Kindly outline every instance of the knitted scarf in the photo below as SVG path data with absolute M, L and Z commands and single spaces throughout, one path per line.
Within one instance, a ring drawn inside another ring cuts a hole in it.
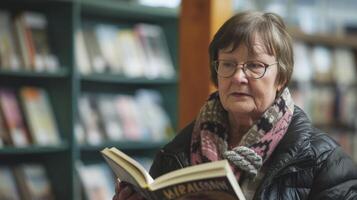
M 194 126 L 191 141 L 191 161 L 192 165 L 225 159 L 229 161 L 232 169 L 238 181 L 242 172 L 246 172 L 250 176 L 256 176 L 260 168 L 273 152 L 275 148 L 283 137 L 287 130 L 292 118 L 294 108 L 294 104 L 288 89 L 286 88 L 267 110 L 263 113 L 260 119 L 256 121 L 243 137 L 239 145 L 231 149 L 228 148 L 227 141 L 229 132 L 228 113 L 223 108 L 219 98 L 218 92 L 213 93 L 201 109 Z

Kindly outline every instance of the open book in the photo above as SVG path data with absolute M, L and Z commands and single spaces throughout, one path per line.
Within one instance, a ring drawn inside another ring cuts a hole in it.
M 120 181 L 124 181 L 133 185 L 135 190 L 141 193 L 147 200 L 185 200 L 202 199 L 211 200 L 220 199 L 231 200 L 236 199 L 241 200 L 245 200 L 245 198 L 228 163 L 228 161 L 224 160 L 197 165 L 184 168 L 165 174 L 153 180 L 147 171 L 136 161 L 116 148 L 112 147 L 113 148 L 106 148 L 101 151 L 105 159 Z

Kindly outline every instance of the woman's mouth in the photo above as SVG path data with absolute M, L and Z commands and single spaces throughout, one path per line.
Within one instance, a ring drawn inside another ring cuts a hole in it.
M 248 96 L 252 96 L 247 93 L 239 92 L 234 92 L 230 94 L 233 96 L 238 97 Z

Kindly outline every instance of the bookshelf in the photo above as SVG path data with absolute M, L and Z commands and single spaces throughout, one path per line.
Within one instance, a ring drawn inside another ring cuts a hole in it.
M 290 87 L 293 91 L 301 91 L 305 100 L 301 105 L 308 114 L 316 127 L 331 135 L 336 141 L 340 143 L 347 153 L 357 162 L 357 141 L 356 135 L 357 131 L 356 110 L 356 102 L 357 96 L 356 89 L 357 64 L 356 66 L 357 46 L 357 39 L 352 35 L 331 35 L 326 33 L 314 34 L 310 34 L 304 33 L 295 28 L 290 28 L 289 31 L 294 40 L 306 46 L 310 55 L 306 57 L 296 57 L 294 60 L 310 60 L 313 48 L 320 47 L 325 51 L 329 52 L 327 58 L 331 63 L 329 67 L 331 72 L 327 72 L 333 74 L 332 78 L 325 80 L 319 80 L 314 77 L 314 71 L 310 80 L 306 81 L 296 80 L 292 80 Z M 324 107 L 316 108 L 320 102 L 324 102 L 325 97 L 331 100 Z M 339 59 L 336 50 L 345 50 L 345 57 Z M 325 91 L 326 96 L 310 96 L 310 94 Z M 310 61 L 308 61 L 308 66 L 312 72 L 317 67 Z M 336 68 L 345 71 L 342 75 L 336 75 Z M 338 63 L 337 59 L 346 61 L 346 63 Z M 330 112 L 324 112 L 325 108 L 330 108 Z M 301 103 L 298 99 L 302 100 L 298 97 L 295 102 Z M 341 82 L 341 79 L 348 79 L 350 80 Z M 299 50 L 294 53 L 301 55 Z M 319 59 L 326 60 L 326 56 Z M 316 113 L 323 113 L 323 117 Z M 352 62 L 348 62 L 345 60 L 352 60 Z M 346 68 L 350 65 L 350 69 Z M 346 58 L 346 51 L 348 56 Z M 301 66 L 294 66 L 296 68 Z
M 58 57 L 59 63 L 58 69 L 54 71 L 44 71 L 38 72 L 21 69 L 16 70 L 4 69 L 4 66 L 0 66 L 0 87 L 9 87 L 17 91 L 26 86 L 38 87 L 47 91 L 49 100 L 58 126 L 61 140 L 60 144 L 44 146 L 32 145 L 24 147 L 18 147 L 6 146 L 0 147 L 0 158 L 5 165 L 11 166 L 35 162 L 44 166 L 52 186 L 53 192 L 56 199 L 82 199 L 83 193 L 80 189 L 81 184 L 77 170 L 77 161 L 84 163 L 99 163 L 104 162 L 99 152 L 103 147 L 114 146 L 132 155 L 143 156 L 148 155 L 152 156 L 167 141 L 157 141 L 153 142 L 147 141 L 120 141 L 116 142 L 108 141 L 97 145 L 79 144 L 75 137 L 75 123 L 78 116 L 78 101 L 83 93 L 114 95 L 118 93 L 132 95 L 139 89 L 150 89 L 160 93 L 163 100 L 163 108 L 167 113 L 174 129 L 177 130 L 178 110 L 178 82 L 179 78 L 178 65 L 178 9 L 149 7 L 121 1 L 101 0 L 102 1 L 89 0 L 6 0 L 0 2 L 1 9 L 9 12 L 13 16 L 22 11 L 29 11 L 41 13 L 47 18 L 47 29 L 49 46 L 54 54 Z M 101 73 L 81 74 L 76 64 L 75 41 L 76 31 L 86 26 L 101 24 L 116 24 L 122 27 L 132 27 L 138 23 L 154 24 L 161 27 L 165 36 L 170 56 L 176 73 L 173 77 L 149 79 L 141 77 L 129 78 L 119 74 L 114 74 L 107 72 Z

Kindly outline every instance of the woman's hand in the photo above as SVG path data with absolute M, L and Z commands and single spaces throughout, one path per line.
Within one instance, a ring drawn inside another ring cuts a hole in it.
M 113 196 L 113 200 L 144 200 L 145 198 L 140 195 L 140 194 L 133 190 L 129 183 L 121 182 L 118 181 L 115 188 L 115 195 Z

